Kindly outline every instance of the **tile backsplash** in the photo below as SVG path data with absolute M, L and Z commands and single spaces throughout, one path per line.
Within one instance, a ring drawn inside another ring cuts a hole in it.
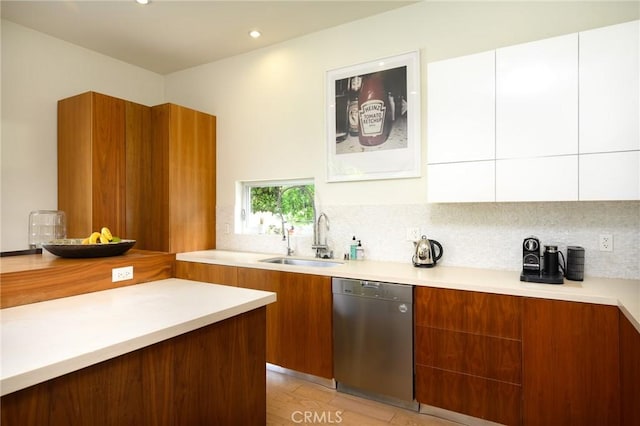
M 410 263 L 413 252 L 413 243 L 406 240 L 406 230 L 411 227 L 418 228 L 429 238 L 439 241 L 444 246 L 444 255 L 438 264 L 445 265 L 510 270 L 517 271 L 521 269 L 522 242 L 525 237 L 535 235 L 545 244 L 556 244 L 566 255 L 566 245 L 577 245 L 585 248 L 585 275 L 601 277 L 640 279 L 640 201 L 627 202 L 482 203 L 454 204 L 365 205 L 361 206 L 318 206 L 318 213 L 325 212 L 330 219 L 329 244 L 337 258 L 342 258 L 353 235 L 362 241 L 367 259 Z M 286 244 L 281 237 L 225 233 L 227 223 L 233 231 L 233 206 L 217 208 L 217 249 L 286 254 Z M 291 242 L 297 256 L 312 256 L 311 236 L 293 236 Z M 613 235 L 613 252 L 599 252 L 599 237 L 602 233 Z

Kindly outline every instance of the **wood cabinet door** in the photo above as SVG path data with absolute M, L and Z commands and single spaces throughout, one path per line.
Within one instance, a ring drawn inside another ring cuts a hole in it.
M 237 272 L 238 268 L 233 266 L 220 265 L 180 261 L 175 261 L 175 274 L 176 278 L 180 278 L 211 283 L 233 286 L 238 286 Z
M 618 307 L 583 303 L 530 298 L 525 298 L 523 314 L 523 415 L 524 425 L 588 425 L 620 425 L 620 381 L 619 320 Z
M 125 130 L 125 101 L 114 97 L 93 93 L 92 165 L 91 185 L 92 189 L 92 231 L 99 231 L 104 226 L 109 227 L 113 234 L 119 236 L 126 235 L 126 183 Z
M 636 425 L 640 424 L 640 395 L 640 333 L 623 313 L 619 312 L 620 324 L 620 331 L 621 389 L 621 425 Z
M 282 298 L 281 283 L 283 279 L 283 272 L 249 268 L 237 268 L 237 283 L 238 287 L 275 292 L 277 295 L 277 301 L 266 306 L 266 358 L 267 362 L 277 365 L 282 365 L 281 351 L 282 347 L 281 342 L 281 315 L 283 302 Z
M 522 354 L 521 339 L 522 297 L 426 287 L 416 287 L 415 351 L 416 361 L 416 400 L 425 404 L 504 424 L 515 425 L 521 423 Z
M 464 332 L 519 340 L 521 336 L 521 307 L 522 302 L 521 297 L 468 291 L 417 286 L 416 291 L 416 325 L 446 330 Z
M 331 278 L 326 276 L 290 273 L 283 273 L 279 296 L 280 304 L 280 320 L 281 333 L 280 337 L 281 351 L 280 355 L 283 367 L 325 378 L 333 378 L 332 314 L 332 301 Z
M 83 238 L 89 236 L 92 231 L 98 231 L 104 226 L 108 226 L 114 235 L 124 237 L 126 233 L 125 224 L 126 204 L 125 145 L 125 106 L 123 100 L 93 92 L 87 92 L 58 102 L 58 209 L 65 211 L 67 220 L 67 235 L 71 238 Z
M 181 252 L 215 248 L 216 237 L 215 230 L 216 182 L 216 117 L 187 108 L 171 104 L 170 129 L 168 181 L 169 189 L 169 252 Z

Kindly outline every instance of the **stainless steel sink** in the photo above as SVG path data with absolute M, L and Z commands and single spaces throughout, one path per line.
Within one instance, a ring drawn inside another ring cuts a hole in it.
M 327 260 L 302 259 L 298 258 L 284 257 L 276 257 L 274 258 L 263 259 L 259 261 L 261 262 L 288 265 L 302 266 L 313 267 L 331 267 L 335 266 L 342 265 L 342 262 L 339 262 Z

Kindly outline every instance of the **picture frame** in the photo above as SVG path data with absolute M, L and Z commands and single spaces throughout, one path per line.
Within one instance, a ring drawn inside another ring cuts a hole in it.
M 421 177 L 420 88 L 419 51 L 414 51 L 326 72 L 326 114 L 327 182 L 334 182 Z

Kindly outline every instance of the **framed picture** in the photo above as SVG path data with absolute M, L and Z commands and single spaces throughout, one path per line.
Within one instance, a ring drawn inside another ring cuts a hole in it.
M 327 104 L 327 180 L 331 182 L 420 177 L 420 88 L 419 55 L 418 51 L 329 71 L 326 76 Z

